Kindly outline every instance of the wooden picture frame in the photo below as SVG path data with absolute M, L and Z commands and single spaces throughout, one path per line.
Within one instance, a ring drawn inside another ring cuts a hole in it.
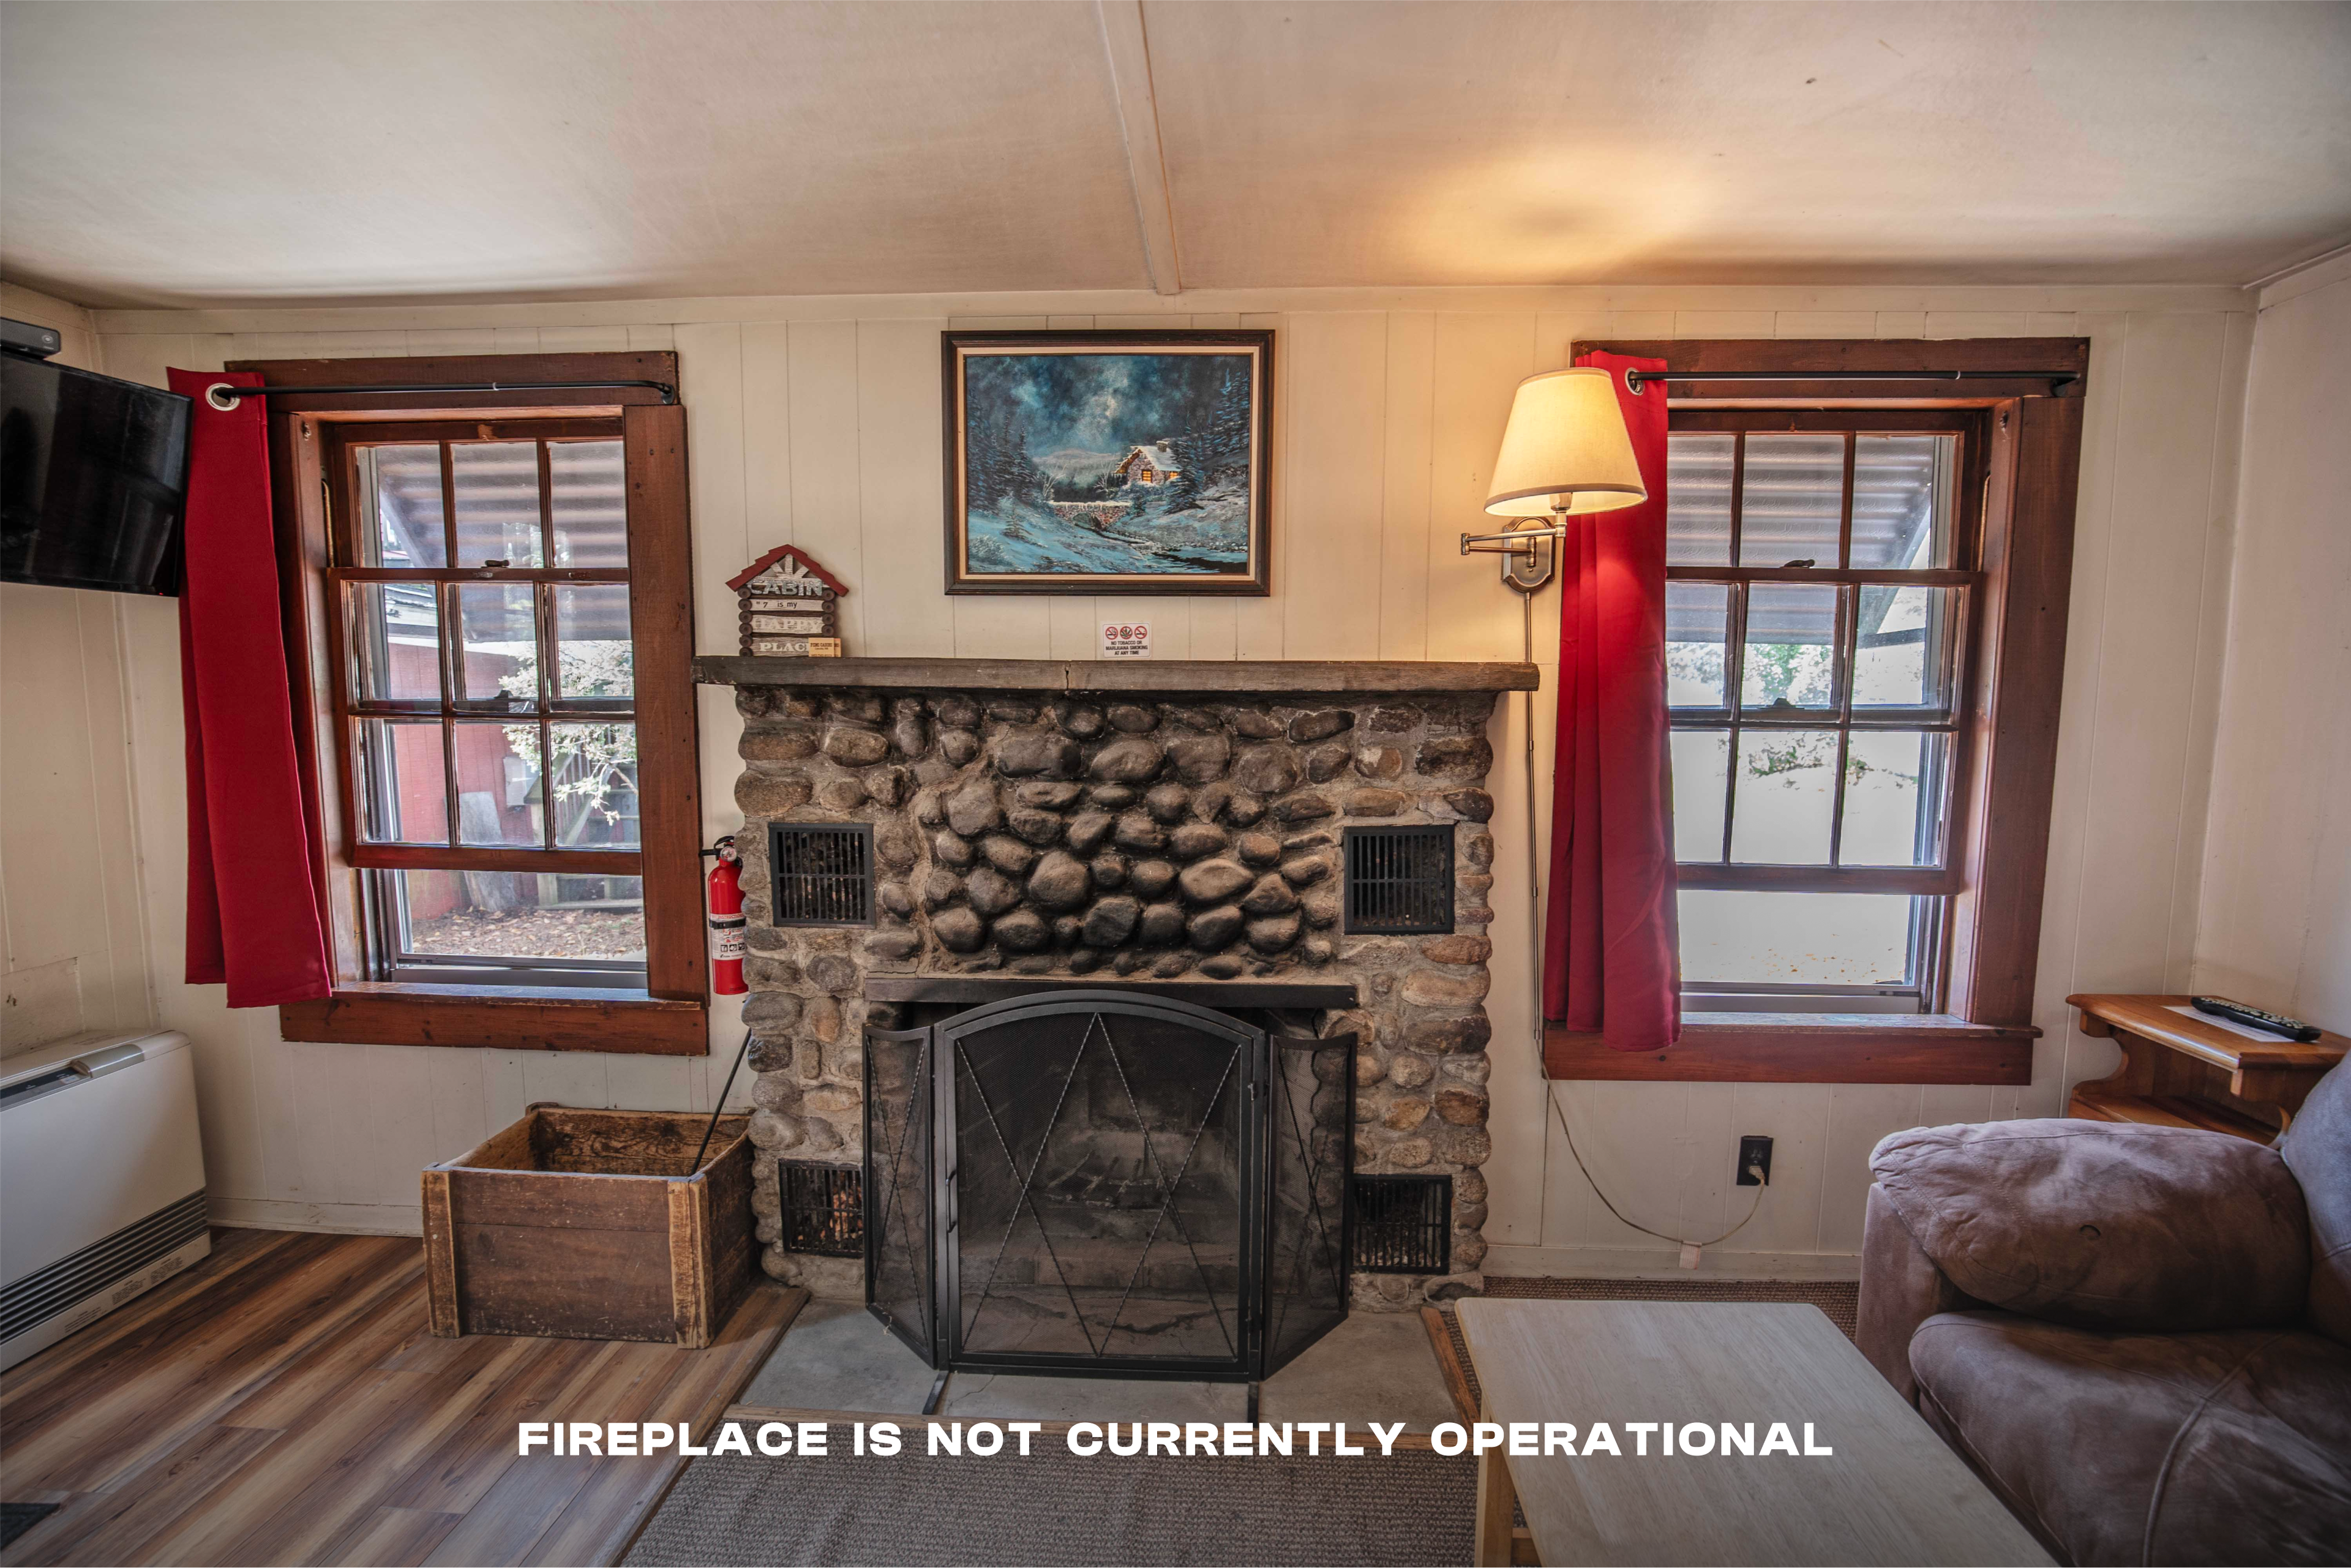
M 1269 330 L 1153 329 L 943 331 L 942 336 L 946 591 L 951 594 L 1205 595 L 1264 596 L 1270 592 L 1273 332 Z

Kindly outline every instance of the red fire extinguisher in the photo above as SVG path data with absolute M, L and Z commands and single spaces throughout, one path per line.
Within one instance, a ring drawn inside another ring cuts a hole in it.
M 747 988 L 742 973 L 746 927 L 739 874 L 739 861 L 732 835 L 721 838 L 715 852 L 716 862 L 707 879 L 713 993 L 723 996 L 746 994 Z

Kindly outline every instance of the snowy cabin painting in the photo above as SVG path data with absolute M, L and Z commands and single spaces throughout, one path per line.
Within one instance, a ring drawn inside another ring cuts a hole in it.
M 1175 482 L 1178 473 L 1176 460 L 1163 442 L 1132 448 L 1115 471 L 1127 485 L 1146 486 Z
M 948 591 L 952 592 L 1267 593 L 1270 331 L 946 332 Z

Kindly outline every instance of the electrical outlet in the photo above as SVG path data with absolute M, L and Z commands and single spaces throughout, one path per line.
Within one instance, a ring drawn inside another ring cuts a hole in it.
M 1769 1136 L 1747 1135 L 1740 1138 L 1736 1185 L 1742 1186 L 1769 1185 L 1772 1153 L 1773 1140 Z

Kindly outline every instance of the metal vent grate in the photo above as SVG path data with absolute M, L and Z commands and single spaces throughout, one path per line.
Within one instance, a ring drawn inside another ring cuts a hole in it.
M 862 1258 L 864 1254 L 861 1170 L 857 1167 L 786 1161 L 778 1163 L 781 1202 L 781 1246 L 786 1251 L 841 1257 Z
M 1351 1177 L 1353 1267 L 1372 1273 L 1449 1274 L 1451 1177 L 1440 1176 L 1357 1176 Z
M 1449 825 L 1349 828 L 1344 834 L 1346 870 L 1345 929 L 1350 934 L 1445 934 L 1454 931 L 1454 831 Z
M 768 826 L 768 845 L 773 891 L 772 925 L 869 925 L 872 920 L 873 827 L 869 823 L 824 824 L 772 822 Z
M 0 1295 L 0 1342 L 14 1338 L 26 1330 L 128 1278 L 141 1269 L 204 1235 L 208 1226 L 205 1193 L 198 1190 L 8 1285 Z

